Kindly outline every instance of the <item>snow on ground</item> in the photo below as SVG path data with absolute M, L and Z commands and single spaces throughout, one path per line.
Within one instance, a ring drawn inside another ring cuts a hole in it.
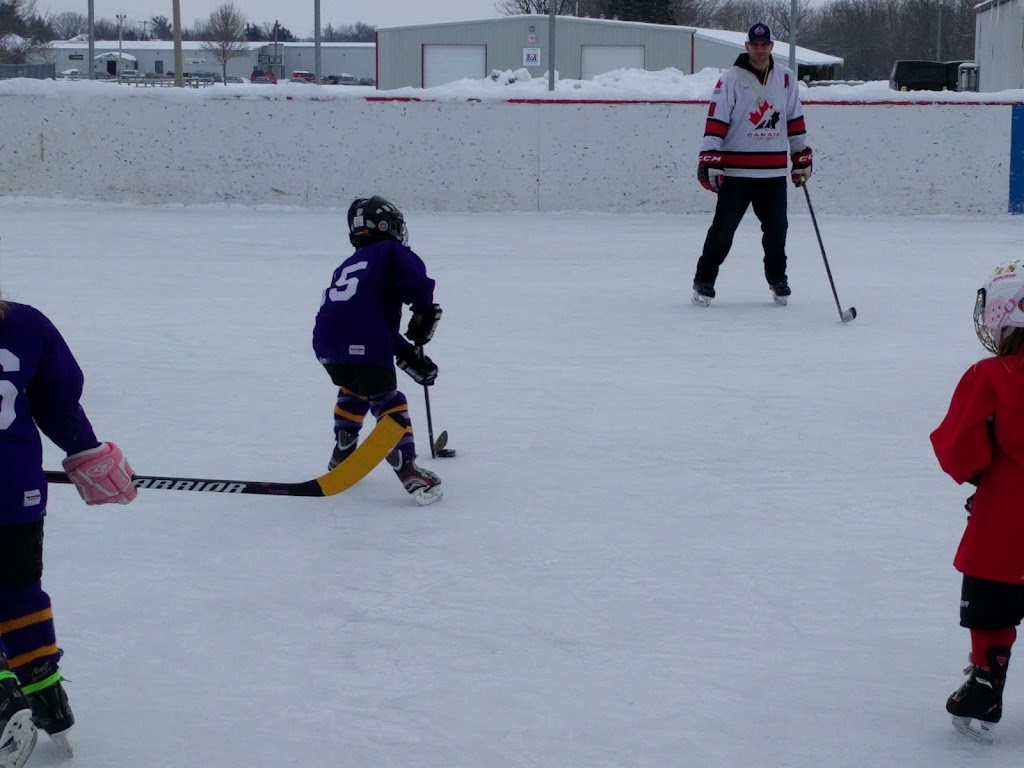
M 196 89 L 146 88 L 101 81 L 45 81 L 24 79 L 0 81 L 0 95 L 26 94 L 65 98 L 71 95 L 108 94 L 112 87 L 133 98 L 193 99 L 243 99 L 334 100 L 374 98 L 407 98 L 437 101 L 502 101 L 513 99 L 607 100 L 618 101 L 707 101 L 722 70 L 708 67 L 689 76 L 674 68 L 657 71 L 621 69 L 586 80 L 557 79 L 554 90 L 550 92 L 547 72 L 533 75 L 524 68 L 513 71 L 495 72 L 494 76 L 478 80 L 466 79 L 427 89 L 410 87 L 384 91 L 364 86 L 316 86 L 286 82 L 275 85 L 229 84 Z M 808 102 L 947 102 L 1016 103 L 1024 101 L 1024 89 L 990 93 L 931 91 L 898 92 L 889 88 L 887 81 L 871 81 L 860 85 L 835 85 L 801 88 L 801 98 Z

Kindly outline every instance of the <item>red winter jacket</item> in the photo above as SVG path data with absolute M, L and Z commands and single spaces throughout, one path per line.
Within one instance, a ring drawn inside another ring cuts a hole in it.
M 1008 583 L 1024 583 L 1024 352 L 1009 356 L 990 358 L 977 363 L 965 372 L 955 391 L 946 418 L 931 435 L 934 451 L 943 470 L 959 483 L 980 477 L 967 525 L 954 560 L 955 568 L 966 575 Z

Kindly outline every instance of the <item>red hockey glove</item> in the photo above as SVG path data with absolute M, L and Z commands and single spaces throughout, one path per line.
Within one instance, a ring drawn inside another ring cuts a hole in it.
M 813 162 L 813 151 L 809 146 L 803 150 L 793 152 L 791 156 L 792 164 L 791 177 L 794 185 L 798 187 L 803 185 L 812 176 Z
M 697 176 L 701 186 L 714 193 L 718 193 L 724 180 L 724 171 L 722 167 L 723 158 L 720 152 L 702 151 L 699 156 Z

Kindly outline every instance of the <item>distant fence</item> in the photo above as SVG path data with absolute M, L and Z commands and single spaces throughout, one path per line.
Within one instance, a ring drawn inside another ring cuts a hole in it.
M 56 64 L 32 64 L 10 65 L 0 65 L 0 80 L 18 78 L 49 79 L 56 79 Z

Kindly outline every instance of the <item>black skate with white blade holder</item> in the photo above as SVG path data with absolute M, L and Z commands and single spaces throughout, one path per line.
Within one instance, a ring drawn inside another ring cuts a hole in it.
M 775 304 L 782 306 L 788 306 L 788 298 L 792 292 L 786 280 L 784 280 L 774 283 L 769 286 Z
M 22 768 L 32 753 L 37 741 L 38 733 L 33 718 L 33 711 L 14 674 L 10 672 L 5 656 L 0 652 L 0 768 Z
M 986 654 L 988 669 L 972 664 L 964 670 L 968 677 L 961 687 L 947 699 L 946 708 L 952 717 L 952 724 L 958 732 L 981 743 L 990 744 L 994 739 L 994 725 L 1000 721 L 1002 713 L 1002 696 L 1010 653 L 1010 648 L 990 648 Z

